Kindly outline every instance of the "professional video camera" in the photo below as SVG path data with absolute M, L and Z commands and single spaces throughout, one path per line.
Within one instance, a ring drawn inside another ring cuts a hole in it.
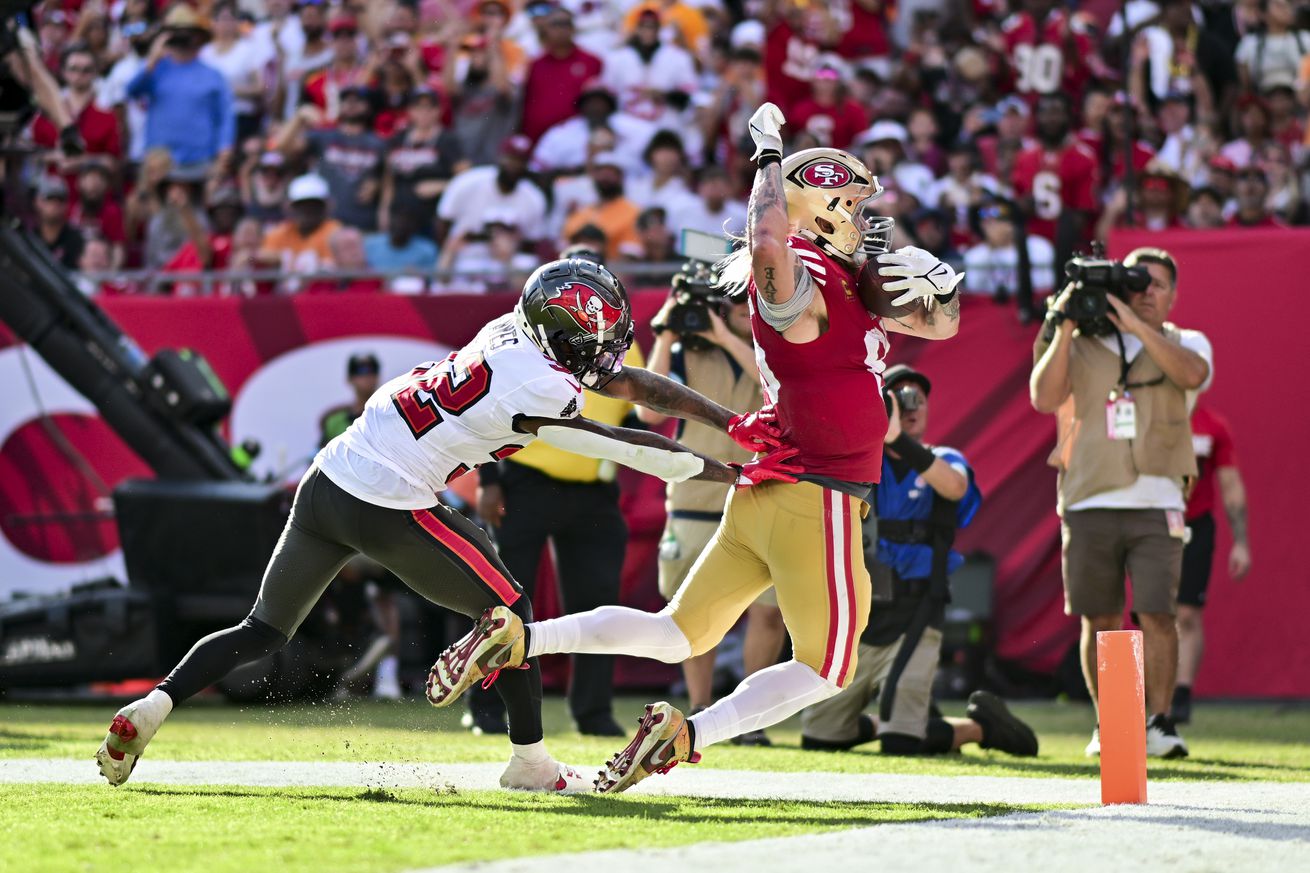
M 715 284 L 717 279 L 714 264 L 728 252 L 728 242 L 723 237 L 688 230 L 683 232 L 679 250 L 688 260 L 673 278 L 671 289 L 675 304 L 668 313 L 666 327 L 678 336 L 684 348 L 694 351 L 702 351 L 713 347 L 713 343 L 698 334 L 712 330 L 710 308 L 723 304 L 727 298 Z
M 912 412 L 920 408 L 922 395 L 911 385 L 906 385 L 893 390 L 884 388 L 882 393 L 888 417 L 893 413 L 892 396 L 894 392 L 901 412 Z
M 1076 256 L 1064 264 L 1065 275 L 1074 286 L 1065 314 L 1075 322 L 1083 336 L 1108 336 L 1116 330 L 1107 317 L 1108 307 L 1107 296 L 1112 294 L 1126 302 L 1131 294 L 1144 292 L 1152 281 L 1149 272 L 1142 266 L 1127 267 L 1122 262 L 1105 258 L 1099 244 L 1094 244 L 1090 256 Z

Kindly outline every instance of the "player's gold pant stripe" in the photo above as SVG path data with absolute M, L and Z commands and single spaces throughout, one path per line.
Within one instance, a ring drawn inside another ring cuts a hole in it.
M 846 539 L 851 528 L 850 500 L 843 493 L 824 488 L 823 492 L 824 506 L 824 529 L 829 609 L 827 653 L 820 674 L 825 680 L 842 686 L 849 667 L 856 623 L 854 582 L 850 559 L 851 543 Z

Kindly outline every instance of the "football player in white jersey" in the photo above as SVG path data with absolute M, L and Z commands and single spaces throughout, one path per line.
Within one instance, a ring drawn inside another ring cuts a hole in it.
M 243 665 L 284 647 L 340 568 L 358 553 L 376 560 L 429 600 L 492 626 L 514 619 L 531 622 L 531 605 L 483 532 L 436 498 L 450 480 L 481 465 L 510 455 L 537 437 L 569 451 L 610 459 L 670 481 L 700 478 L 747 485 L 768 479 L 791 480 L 790 449 L 779 448 L 777 427 L 756 416 L 739 416 L 669 379 L 621 365 L 633 336 L 629 302 L 622 283 L 603 266 L 586 260 L 562 259 L 542 266 L 530 277 L 513 312 L 488 323 L 471 343 L 442 361 L 423 364 L 381 386 L 349 429 L 324 447 L 298 487 L 290 517 L 267 568 L 255 605 L 244 622 L 201 639 L 154 691 L 119 710 L 95 759 L 111 785 L 122 784 L 172 708 Z M 500 782 L 506 788 L 564 792 L 589 790 L 592 785 L 575 770 L 551 759 L 542 742 L 540 673 L 534 658 L 522 668 L 505 671 L 496 686 L 506 704 L 513 753 Z M 726 466 L 656 434 L 602 425 L 579 417 L 583 386 L 670 414 L 728 430 L 743 446 L 772 452 L 743 466 Z M 480 677 L 495 679 L 507 653 L 487 652 L 477 658 Z

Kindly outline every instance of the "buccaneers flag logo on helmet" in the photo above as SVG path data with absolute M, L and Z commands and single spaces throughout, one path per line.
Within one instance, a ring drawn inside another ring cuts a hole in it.
M 621 308 L 607 301 L 602 291 L 580 281 L 572 281 L 558 287 L 558 296 L 546 303 L 544 307 L 563 309 L 582 329 L 598 335 L 608 330 L 613 330 L 623 316 Z

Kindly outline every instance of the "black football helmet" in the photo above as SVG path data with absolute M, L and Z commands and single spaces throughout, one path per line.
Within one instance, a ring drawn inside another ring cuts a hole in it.
M 633 340 L 633 327 L 628 296 L 622 282 L 602 264 L 577 258 L 565 258 L 542 265 L 527 280 L 514 311 L 520 327 L 546 355 L 573 374 L 587 388 L 602 389 L 620 372 L 624 357 Z

